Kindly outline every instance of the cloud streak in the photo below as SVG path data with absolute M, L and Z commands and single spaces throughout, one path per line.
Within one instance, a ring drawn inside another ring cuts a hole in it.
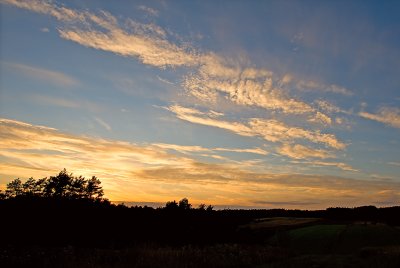
M 34 66 L 27 65 L 18 63 L 12 63 L 6 62 L 4 65 L 15 70 L 22 74 L 44 82 L 59 86 L 66 87 L 73 87 L 77 86 L 81 83 L 72 77 L 60 72 L 45 69 Z
M 268 120 L 259 118 L 252 118 L 247 123 L 233 122 L 212 118 L 207 114 L 196 109 L 183 107 L 178 105 L 174 105 L 167 108 L 166 109 L 175 114 L 179 119 L 193 123 L 215 127 L 228 130 L 242 136 L 254 137 L 258 136 L 268 141 L 272 142 L 293 141 L 298 139 L 310 141 L 314 143 L 319 143 L 335 149 L 344 149 L 347 145 L 340 141 L 332 134 L 324 134 L 317 131 L 311 131 L 296 127 L 291 127 L 279 121 L 272 119 Z
M 182 85 L 188 94 L 192 95 L 204 102 L 210 104 L 221 98 L 227 98 L 233 103 L 238 105 L 255 107 L 290 114 L 306 114 L 312 122 L 319 122 L 325 125 L 331 124 L 332 120 L 327 115 L 317 111 L 309 104 L 289 95 L 288 91 L 281 86 L 288 83 L 293 79 L 279 77 L 269 70 L 262 68 L 256 68 L 242 60 L 227 59 L 212 52 L 201 52 L 185 44 L 171 41 L 172 39 L 165 30 L 155 24 L 145 24 L 127 19 L 121 24 L 116 17 L 107 12 L 101 10 L 96 14 L 86 11 L 75 10 L 49 2 L 36 0 L 30 1 L 4 0 L 5 3 L 36 12 L 49 15 L 64 23 L 58 30 L 60 37 L 77 43 L 87 47 L 110 52 L 120 55 L 139 59 L 142 63 L 156 67 L 163 68 L 189 67 L 193 70 L 184 77 Z M 321 87 L 322 84 L 300 81 L 304 88 L 312 88 Z M 348 93 L 345 89 L 332 85 L 328 91 Z M 149 12 L 149 8 L 142 6 L 142 10 Z
M 43 14 L 49 15 L 63 22 L 68 22 L 63 27 L 58 29 L 61 38 L 79 43 L 84 46 L 106 51 L 112 52 L 119 55 L 138 58 L 144 63 L 158 67 L 175 66 L 191 66 L 197 64 L 197 56 L 184 46 L 178 46 L 165 39 L 165 32 L 158 26 L 151 24 L 143 24 L 128 19 L 124 24 L 132 31 L 130 32 L 120 26 L 117 19 L 108 12 L 102 11 L 96 14 L 85 11 L 74 10 L 51 2 L 36 0 L 29 1 L 7 0 L 1 2 L 11 5 Z
M 257 154 L 262 155 L 266 155 L 269 153 L 268 152 L 260 148 L 211 148 L 207 148 L 200 146 L 188 146 L 172 144 L 158 143 L 151 144 L 153 145 L 164 149 L 176 150 L 175 151 L 183 153 L 187 153 L 208 152 L 216 152 L 220 151 L 225 152 L 246 153 Z
M 276 84 L 273 73 L 265 69 L 242 67 L 240 63 L 229 61 L 213 53 L 202 55 L 201 64 L 197 74 L 189 75 L 185 78 L 183 85 L 187 92 L 207 101 L 215 101 L 220 94 L 225 96 L 235 103 L 241 105 L 254 106 L 270 110 L 276 110 L 291 114 L 301 114 L 314 112 L 314 109 L 309 105 L 303 102 L 290 97 L 280 88 Z
M 141 5 L 137 8 L 139 9 L 146 12 L 147 13 L 152 16 L 153 16 L 157 17 L 159 12 L 157 11 L 159 10 L 154 9 L 144 5 Z
M 295 85 L 297 89 L 304 91 L 328 92 L 349 96 L 352 96 L 353 94 L 351 91 L 343 87 L 341 87 L 337 85 L 331 84 L 333 85 L 327 85 L 311 80 L 298 80 Z
M 396 128 L 400 128 L 400 110 L 399 108 L 389 107 L 383 107 L 379 109 L 379 110 L 376 114 L 365 112 L 364 111 L 359 113 L 360 116 L 367 119 L 379 122 L 392 127 Z
M 319 158 L 323 159 L 330 158 L 335 158 L 335 156 L 330 152 L 325 150 L 319 149 L 314 149 L 298 144 L 292 146 L 288 144 L 286 144 L 281 147 L 277 149 L 279 154 L 287 156 L 291 158 L 298 159 Z
M 3 160 L 0 164 L 0 177 L 4 182 L 4 177 L 43 177 L 57 172 L 64 167 L 71 171 L 86 176 L 97 175 L 103 182 L 107 196 L 113 200 L 138 200 L 160 202 L 185 196 L 189 196 L 193 202 L 210 202 L 214 204 L 226 204 L 257 205 L 253 200 L 264 200 L 268 196 L 267 202 L 279 202 L 286 202 L 289 195 L 300 203 L 292 207 L 302 207 L 301 202 L 309 202 L 311 207 L 320 208 L 337 205 L 355 205 L 370 204 L 371 199 L 381 203 L 398 196 L 400 186 L 398 182 L 387 180 L 368 181 L 328 176 L 289 174 L 273 174 L 243 169 L 240 164 L 216 164 L 201 162 L 187 156 L 180 156 L 167 152 L 167 147 L 173 148 L 174 144 L 164 146 L 159 144 L 143 145 L 128 142 L 67 134 L 56 129 L 7 119 L 0 119 L 0 156 Z M 200 147 L 191 147 L 184 150 L 202 152 L 207 149 Z M 213 148 L 218 151 L 226 148 Z M 326 164 L 317 162 L 315 164 L 325 165 Z M 311 203 L 317 203 L 313 207 Z
M 98 117 L 96 117 L 94 118 L 96 122 L 107 130 L 110 131 L 112 130 L 111 126 L 106 122 L 102 119 Z

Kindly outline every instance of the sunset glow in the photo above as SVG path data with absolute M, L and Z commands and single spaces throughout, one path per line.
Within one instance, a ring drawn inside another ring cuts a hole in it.
M 296 208 L 311 209 L 341 206 L 351 207 L 365 205 L 387 206 L 400 205 L 400 16 L 400 2 L 388 1 L 382 7 L 378 1 L 120 1 L 89 1 L 0 0 L 0 190 L 12 179 L 42 178 L 55 174 L 64 168 L 75 175 L 96 176 L 102 181 L 106 197 L 112 201 L 135 202 L 161 202 L 188 197 L 193 204 L 204 203 L 230 207 L 279 208 Z

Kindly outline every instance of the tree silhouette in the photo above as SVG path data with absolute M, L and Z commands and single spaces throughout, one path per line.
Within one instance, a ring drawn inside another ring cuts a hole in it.
M 103 197 L 104 193 L 101 185 L 101 181 L 94 176 L 90 179 L 86 179 L 82 176 L 74 177 L 72 173 L 69 174 L 65 169 L 60 171 L 58 175 L 36 180 L 30 177 L 24 184 L 19 178 L 8 183 L 5 193 L 0 193 L 0 199 L 9 199 L 25 197 L 53 198 L 60 199 L 72 199 L 70 200 L 85 199 L 95 201 L 106 201 Z
M 173 201 L 168 201 L 166 204 L 165 209 L 172 210 L 178 209 L 178 204 L 175 200 Z
M 6 194 L 1 190 L 0 191 L 0 200 L 4 200 L 6 198 Z
M 85 189 L 86 190 L 85 195 L 86 193 L 86 198 L 93 199 L 100 199 L 103 197 L 104 193 L 101 186 L 100 185 L 101 183 L 99 179 L 98 179 L 94 176 L 93 175 L 91 179 L 87 181 Z
M 180 200 L 178 205 L 179 209 L 186 210 L 190 210 L 192 206 L 189 202 L 190 201 L 186 198 L 182 198 L 184 199 Z
M 206 204 L 202 203 L 198 206 L 198 210 L 203 211 L 211 211 L 213 210 L 213 206 L 212 205 L 208 205 L 208 207 Z
M 17 179 L 16 179 L 7 184 L 7 189 L 5 193 L 6 197 L 12 198 L 15 197 L 22 195 L 24 191 L 23 192 L 23 188 L 21 180 L 19 178 Z

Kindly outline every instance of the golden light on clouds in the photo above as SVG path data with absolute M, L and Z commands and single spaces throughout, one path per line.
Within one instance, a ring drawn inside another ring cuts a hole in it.
M 309 207 L 320 207 L 357 202 L 361 203 L 371 198 L 377 202 L 391 200 L 398 197 L 398 192 L 392 190 L 400 189 L 400 184 L 392 181 L 364 181 L 328 176 L 289 174 L 273 174 L 251 170 L 257 166 L 257 161 L 251 163 L 229 162 L 215 163 L 197 161 L 195 153 L 209 152 L 218 157 L 218 152 L 265 154 L 265 150 L 254 148 L 245 149 L 225 148 L 205 148 L 198 146 L 182 146 L 170 144 L 154 144 L 142 145 L 119 141 L 67 134 L 55 129 L 12 120 L 0 119 L 0 156 L 2 160 L 0 167 L 3 186 L 6 181 L 17 176 L 27 178 L 32 176 L 37 178 L 53 175 L 64 167 L 78 175 L 90 176 L 94 175 L 99 177 L 103 183 L 107 197 L 113 200 L 163 202 L 172 199 L 177 199 L 188 195 L 194 203 L 206 202 L 215 204 L 234 205 L 264 206 L 268 204 L 272 206 L 298 207 L 307 200 Z M 281 149 L 295 154 L 299 147 Z M 327 154 L 323 151 L 306 151 L 310 154 Z M 170 150 L 184 152 L 183 156 L 166 151 Z M 328 165 L 322 161 L 313 164 Z
M 348 20 L 334 14 L 335 5 L 314 14 L 305 9 L 306 24 L 290 20 L 300 14 L 294 8 L 283 15 L 280 2 L 271 6 L 260 1 L 246 6 L 234 2 L 228 12 L 217 5 L 211 9 L 198 2 L 198 16 L 171 16 L 171 11 L 184 13 L 187 7 L 178 2 L 135 4 L 122 2 L 111 6 L 107 1 L 84 3 L 41 0 L 0 0 L 4 25 L 0 41 L 7 57 L 0 62 L 3 117 L 16 119 L 0 119 L 0 187 L 14 177 L 39 177 L 52 175 L 64 168 L 78 175 L 96 175 L 103 181 L 107 195 L 111 200 L 155 202 L 188 197 L 194 202 L 234 205 L 323 208 L 332 205 L 395 204 L 399 198 L 399 139 L 400 117 L 397 68 L 398 62 L 397 44 L 388 35 L 377 41 L 375 32 L 395 32 L 397 21 L 391 20 L 387 28 L 377 21 L 370 23 L 371 34 L 351 27 L 329 28 L 335 19 L 357 24 L 365 18 L 354 12 Z M 243 14 L 253 14 L 255 19 L 238 21 L 235 8 Z M 260 16 L 254 11 L 263 10 L 267 6 L 278 16 Z M 212 13 L 233 27 L 208 19 Z M 43 122 L 58 129 L 24 122 Z M 320 20 L 321 14 L 332 20 Z M 336 43 L 333 39 L 349 41 Z M 357 49 L 360 53 L 347 53 Z

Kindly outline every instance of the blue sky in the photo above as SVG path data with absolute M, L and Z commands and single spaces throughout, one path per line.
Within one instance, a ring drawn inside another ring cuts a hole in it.
M 400 72 L 400 4 L 396 1 L 222 1 L 130 1 L 114 3 L 107 1 L 29 1 L 1 0 L 0 83 L 0 187 L 12 178 L 45 177 L 65 168 L 75 174 L 96 175 L 102 180 L 108 198 L 117 201 L 160 202 L 187 197 L 195 203 L 204 202 L 228 206 L 322 208 L 330 206 L 352 206 L 370 204 L 381 206 L 398 205 L 400 185 Z

